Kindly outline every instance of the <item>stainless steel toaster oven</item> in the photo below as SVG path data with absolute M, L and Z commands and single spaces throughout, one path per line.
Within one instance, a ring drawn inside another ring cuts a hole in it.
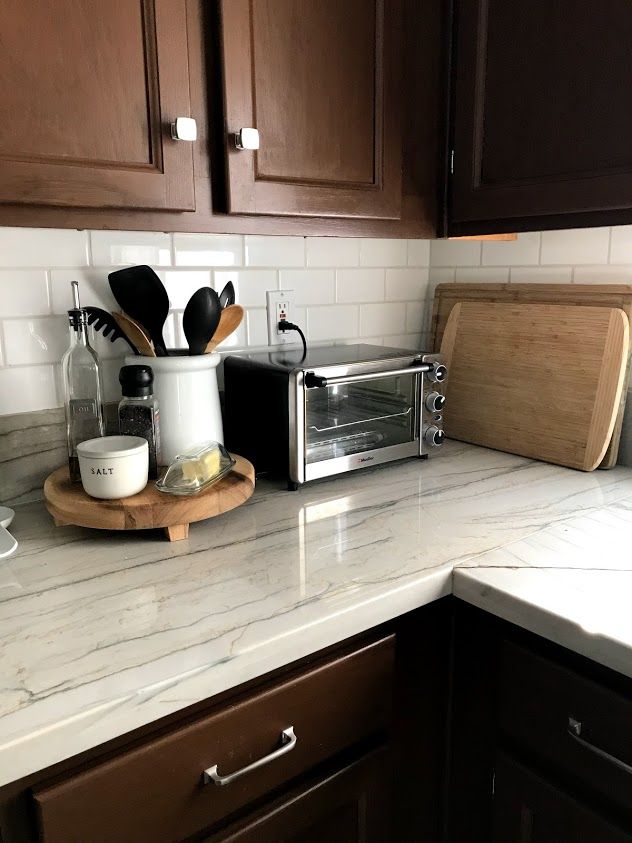
M 368 345 L 345 345 L 310 349 L 304 360 L 301 351 L 287 350 L 227 356 L 224 366 L 225 402 L 225 441 L 229 450 L 242 454 L 253 462 L 257 471 L 287 474 L 290 489 L 312 480 L 407 457 L 424 457 L 443 442 L 442 413 L 444 402 L 443 385 L 448 372 L 439 354 L 421 353 Z

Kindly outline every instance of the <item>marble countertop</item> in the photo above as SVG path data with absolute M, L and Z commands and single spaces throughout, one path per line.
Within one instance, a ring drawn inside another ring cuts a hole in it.
M 19 506 L 12 530 L 21 543 L 17 555 L 0 563 L 0 786 L 453 592 L 458 596 L 632 676 L 632 625 L 629 608 L 632 563 L 625 539 L 632 538 L 632 468 L 586 474 L 458 443 L 449 443 L 428 461 L 409 460 L 304 487 L 294 494 L 262 481 L 247 505 L 208 522 L 192 525 L 189 541 L 168 543 L 157 533 L 98 532 L 69 527 L 55 528 L 41 503 Z

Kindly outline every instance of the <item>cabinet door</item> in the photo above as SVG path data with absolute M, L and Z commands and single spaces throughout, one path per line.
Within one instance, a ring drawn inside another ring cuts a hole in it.
M 542 778 L 507 755 L 500 755 L 496 766 L 493 831 L 493 843 L 570 843 L 632 843 L 632 834 L 610 823 L 584 805 Z
M 380 750 L 316 782 L 282 798 L 251 817 L 207 839 L 207 843 L 326 843 L 385 843 L 392 838 L 389 832 L 391 822 L 390 799 L 392 784 L 390 780 L 387 750 Z
M 537 227 L 545 216 L 556 216 L 555 228 L 573 224 L 573 213 L 592 212 L 591 224 L 599 224 L 599 213 L 632 208 L 632 110 L 629 106 L 629 91 L 632 85 L 630 46 L 632 39 L 632 4 L 627 0 L 610 0 L 604 7 L 589 0 L 533 0 L 456 0 L 456 29 L 454 65 L 453 138 L 453 168 L 450 215 L 450 233 L 480 233 L 486 227 L 467 225 L 468 221 L 492 220 L 505 221 L 511 231 L 511 221 L 529 217 L 521 227 Z
M 171 139 L 170 124 L 178 116 L 190 116 L 185 0 L 10 0 L 0 0 L 0 19 L 2 23 L 0 131 L 0 203 L 63 206 L 194 210 L 192 143 Z
M 222 55 L 224 84 L 228 209 L 232 213 L 276 214 L 397 219 L 401 212 L 401 164 L 402 150 L 400 72 L 401 4 L 399 0 L 221 0 Z M 236 149 L 235 134 L 242 127 L 256 128 L 261 138 L 258 151 Z

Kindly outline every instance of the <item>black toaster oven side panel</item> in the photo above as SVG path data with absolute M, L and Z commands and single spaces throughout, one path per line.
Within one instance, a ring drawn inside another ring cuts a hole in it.
M 244 358 L 229 355 L 224 362 L 225 414 L 224 426 L 226 447 L 231 451 L 245 457 L 252 462 L 257 473 L 267 472 L 289 478 L 289 373 L 283 370 L 259 366 Z

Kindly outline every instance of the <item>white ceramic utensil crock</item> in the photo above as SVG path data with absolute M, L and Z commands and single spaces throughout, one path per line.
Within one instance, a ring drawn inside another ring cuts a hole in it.
M 178 454 L 201 442 L 213 440 L 223 444 L 223 430 L 216 369 L 221 359 L 217 352 L 193 356 L 175 356 L 152 358 L 140 356 L 128 356 L 125 361 L 128 365 L 138 364 L 150 366 L 154 374 L 154 392 L 159 404 L 162 464 L 169 465 Z
M 82 485 L 87 494 L 96 498 L 113 500 L 132 496 L 143 490 L 147 484 L 149 459 L 147 439 L 134 436 L 107 436 L 81 442 L 77 447 Z

